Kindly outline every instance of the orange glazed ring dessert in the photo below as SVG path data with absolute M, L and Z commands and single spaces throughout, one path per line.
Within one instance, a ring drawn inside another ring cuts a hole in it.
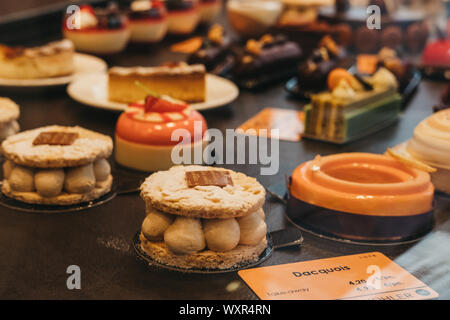
M 115 143 L 116 141 L 115 158 L 118 163 L 126 167 L 143 171 L 152 171 L 167 170 L 175 164 L 172 158 L 172 150 L 177 147 L 176 153 L 178 157 L 192 162 L 200 160 L 194 156 L 202 153 L 209 142 L 207 138 L 207 123 L 200 113 L 190 108 L 187 103 L 164 96 L 158 97 L 148 96 L 145 101 L 130 104 L 124 113 L 119 117 L 116 126 Z M 172 135 L 176 129 L 182 130 L 187 136 L 176 135 L 172 140 Z
M 355 240 L 393 241 L 404 240 L 425 233 L 431 229 L 433 220 L 433 199 L 434 189 L 428 173 L 408 166 L 389 156 L 365 153 L 346 153 L 322 157 L 318 156 L 313 160 L 302 164 L 294 170 L 289 188 L 290 194 L 288 205 L 288 214 L 293 221 L 309 229 L 332 235 Z

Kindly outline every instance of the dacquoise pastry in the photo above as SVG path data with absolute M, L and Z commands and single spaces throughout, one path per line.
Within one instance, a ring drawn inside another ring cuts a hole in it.
M 7 138 L 7 137 L 12 135 L 18 132 L 20 128 L 17 120 L 20 114 L 20 109 L 18 105 L 8 98 L 0 97 L 0 142 Z
M 98 198 L 110 191 L 113 179 L 110 170 L 110 166 L 106 158 L 112 154 L 113 143 L 110 137 L 79 127 L 66 127 L 54 125 L 26 131 L 9 137 L 2 144 L 2 150 L 6 160 L 3 165 L 3 175 L 2 192 L 9 197 L 27 203 L 50 205 L 70 205 L 90 201 Z
M 255 179 L 227 169 L 198 166 L 174 166 L 170 170 L 157 172 L 148 177 L 141 187 L 141 196 L 146 204 L 146 217 L 143 222 L 140 237 L 142 250 L 152 258 L 160 263 L 186 269 L 227 269 L 256 261 L 267 245 L 266 233 L 267 229 L 264 219 L 263 205 L 265 200 L 265 190 Z
M 52 42 L 42 46 L 25 48 L 19 47 L 9 47 L 4 45 L 0 45 L 0 78 L 13 79 L 31 79 L 55 77 L 70 75 L 74 72 L 74 47 L 72 42 L 68 40 Z

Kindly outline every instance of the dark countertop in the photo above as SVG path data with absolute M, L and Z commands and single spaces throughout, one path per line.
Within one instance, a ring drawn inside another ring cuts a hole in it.
M 0 207 L 0 298 L 5 299 L 257 299 L 251 290 L 242 282 L 236 273 L 212 275 L 187 275 L 150 268 L 137 260 L 131 245 L 132 238 L 138 230 L 145 215 L 144 203 L 137 194 L 119 196 L 104 205 L 76 213 L 50 214 L 25 213 Z M 392 246 L 366 246 L 342 243 L 320 238 L 304 232 L 304 242 L 300 249 L 296 248 L 276 250 L 263 265 L 272 265 L 366 252 L 379 251 L 385 254 L 439 293 L 441 299 L 450 299 L 450 198 L 436 197 L 436 225 L 431 233 L 416 243 Z M 444 84 L 424 80 L 398 123 L 365 139 L 341 146 L 305 140 L 298 143 L 280 141 L 280 170 L 276 176 L 259 176 L 259 165 L 231 165 L 227 167 L 255 177 L 266 187 L 279 182 L 299 164 L 313 158 L 317 153 L 322 155 L 354 151 L 383 153 L 386 149 L 408 139 L 419 121 L 432 113 L 432 105 L 438 101 Z M 8 95 L 23 107 L 20 122 L 23 130 L 51 124 L 80 125 L 112 136 L 118 114 L 84 106 L 70 99 L 63 88 L 39 92 L 27 90 L 15 91 L 1 90 L 0 95 Z M 238 99 L 229 106 L 203 112 L 210 128 L 235 128 L 264 107 L 275 107 L 300 110 L 302 106 L 300 102 L 288 99 L 281 84 L 257 93 L 242 90 Z M 107 59 L 109 65 L 151 65 L 181 57 L 168 51 L 167 42 L 163 45 L 147 50 L 132 48 L 121 54 Z M 290 225 L 283 215 L 283 205 L 268 198 L 264 207 L 269 230 L 274 231 Z M 66 270 L 69 265 L 78 265 L 81 269 L 81 290 L 68 290 L 66 286 L 67 277 Z M 237 281 L 237 289 L 229 292 L 226 285 Z

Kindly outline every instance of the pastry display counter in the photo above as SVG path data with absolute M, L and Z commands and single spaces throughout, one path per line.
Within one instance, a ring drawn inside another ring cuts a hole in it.
M 109 160 L 111 164 L 111 173 L 120 188 L 126 190 L 103 204 L 81 211 L 61 213 L 33 213 L 0 206 L 0 297 L 4 299 L 258 299 L 236 272 L 216 274 L 186 274 L 150 267 L 137 258 L 132 242 L 145 217 L 146 203 L 140 198 L 136 188 L 149 175 L 119 167 L 112 156 Z M 416 241 L 393 244 L 356 244 L 347 240 L 336 241 L 303 230 L 304 242 L 299 246 L 277 249 L 259 266 L 267 266 L 376 251 L 384 254 L 437 292 L 440 299 L 450 299 L 450 196 L 438 193 L 433 203 L 435 220 L 431 231 Z M 381 153 L 410 139 L 416 126 L 433 112 L 433 106 L 438 104 L 446 83 L 422 80 L 417 90 L 395 124 L 356 141 L 341 145 L 307 139 L 297 142 L 279 141 L 280 157 L 278 174 L 272 175 L 260 175 L 260 165 L 249 164 L 219 165 L 255 178 L 263 187 L 269 188 L 284 182 L 300 164 L 313 160 L 319 154 L 323 156 L 339 153 Z M 55 124 L 63 126 L 79 126 L 111 137 L 115 137 L 115 125 L 121 113 L 83 105 L 71 99 L 67 94 L 65 86 L 48 88 L 0 88 L 0 95 L 10 98 L 22 108 L 18 120 L 22 131 Z M 284 82 L 258 91 L 241 89 L 238 98 L 228 105 L 201 112 L 209 127 L 218 129 L 223 132 L 227 129 L 234 129 L 266 107 L 272 107 L 301 111 L 306 103 L 289 97 L 284 87 Z M 104 57 L 109 66 L 153 66 L 169 61 L 186 59 L 186 55 L 172 52 L 169 47 L 180 40 L 170 35 L 157 45 L 144 46 L 132 45 L 121 53 Z M 283 203 L 267 194 L 263 207 L 268 233 L 293 226 L 285 214 L 286 209 Z M 72 265 L 80 266 L 82 290 L 68 290 L 66 283 L 68 275 L 67 268 Z M 47 34 L 43 40 L 60 40 L 61 34 L 56 30 L 54 34 Z M 217 19 L 226 29 L 230 29 L 224 13 Z M 197 34 L 207 34 L 207 28 L 199 28 Z M 29 43 L 36 43 L 31 37 Z

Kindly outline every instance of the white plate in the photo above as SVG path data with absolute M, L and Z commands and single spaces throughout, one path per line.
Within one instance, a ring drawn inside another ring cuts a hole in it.
M 78 77 L 67 87 L 67 91 L 70 97 L 83 104 L 94 107 L 116 111 L 123 111 L 128 105 L 108 100 L 108 78 L 106 73 L 96 73 L 94 74 L 88 74 Z M 190 104 L 192 108 L 198 110 L 204 110 L 222 106 L 232 102 L 239 96 L 239 89 L 233 82 L 215 75 L 206 74 L 206 102 Z
M 11 87 L 42 87 L 64 85 L 69 83 L 78 77 L 92 72 L 96 73 L 105 71 L 107 67 L 106 62 L 99 58 L 94 56 L 85 54 L 75 53 L 74 57 L 75 71 L 73 74 L 65 76 L 59 77 L 44 78 L 34 79 L 10 79 L 0 78 L 0 86 Z

